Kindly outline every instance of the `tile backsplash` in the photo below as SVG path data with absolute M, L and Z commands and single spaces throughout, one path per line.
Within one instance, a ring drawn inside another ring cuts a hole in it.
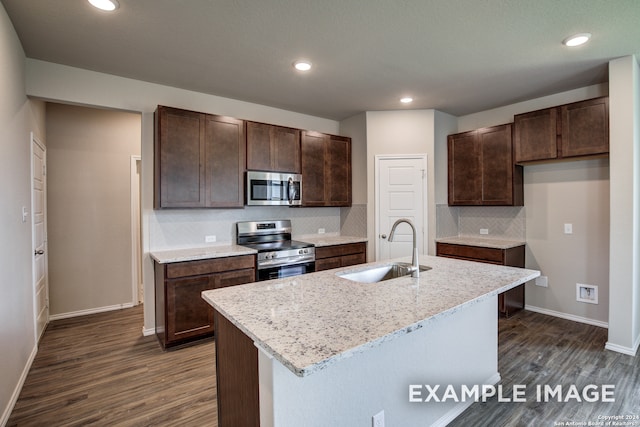
M 515 240 L 526 240 L 526 227 L 525 208 L 521 206 L 517 207 L 489 206 L 473 206 L 453 207 L 446 205 L 437 205 L 436 209 L 437 227 L 437 238 L 456 236 L 497 238 Z M 480 229 L 488 229 L 489 234 L 485 236 L 480 234 Z
M 149 247 L 151 251 L 186 248 L 216 244 L 225 244 L 235 243 L 235 223 L 239 221 L 282 219 L 291 219 L 293 235 L 306 235 L 317 234 L 319 228 L 324 228 L 326 233 L 341 234 L 341 208 L 294 208 L 274 206 L 266 207 L 247 207 L 243 209 L 236 209 L 152 210 L 149 216 Z M 216 235 L 216 243 L 205 243 L 205 236 Z

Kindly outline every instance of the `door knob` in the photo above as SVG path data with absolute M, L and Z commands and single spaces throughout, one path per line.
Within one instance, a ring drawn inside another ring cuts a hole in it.
M 36 250 L 35 252 L 34 250 L 34 255 L 40 255 L 44 254 L 44 250 Z
M 386 234 L 382 234 L 379 236 L 383 239 L 386 239 L 387 237 L 387 235 Z

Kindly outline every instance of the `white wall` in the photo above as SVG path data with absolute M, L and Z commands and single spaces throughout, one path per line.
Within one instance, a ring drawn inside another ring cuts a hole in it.
M 611 201 L 610 212 L 611 218 L 610 233 L 611 237 L 610 256 L 610 281 L 611 285 L 608 348 L 635 355 L 640 344 L 640 186 L 640 80 L 638 63 L 635 57 L 629 56 L 609 62 L 610 109 L 610 123 Z
M 31 212 L 30 177 L 30 130 L 44 143 L 44 103 L 28 101 L 24 90 L 25 54 L 3 6 L 0 4 L 0 110 L 0 205 L 0 270 L 3 276 L 0 282 L 0 323 L 2 327 L 2 342 L 0 356 L 0 426 L 6 423 L 36 351 L 34 300 L 31 263 L 33 258 L 32 249 L 31 217 L 22 223 L 22 207 Z
M 434 254 L 435 222 L 435 175 L 434 171 L 435 143 L 434 135 L 435 129 L 435 110 L 404 110 L 402 111 L 379 111 L 366 113 L 367 139 L 367 181 L 368 185 L 367 222 L 368 251 L 371 259 L 375 259 L 377 241 L 378 241 L 375 228 L 375 181 L 374 177 L 375 167 L 375 155 L 385 155 L 427 154 L 427 214 L 423 226 L 428 228 L 428 254 Z
M 153 145 L 154 125 L 153 114 L 158 104 L 268 123 L 335 134 L 339 133 L 339 123 L 335 121 L 292 112 L 256 104 L 164 86 L 32 59 L 26 59 L 26 90 L 28 95 L 42 99 L 67 103 L 116 109 L 142 113 L 141 155 L 142 159 L 143 259 L 144 302 L 145 308 L 145 332 L 153 332 L 154 316 L 153 264 L 148 254 L 153 240 L 152 232 L 163 233 L 162 223 L 174 228 L 175 211 L 153 211 Z M 335 209 L 335 215 L 339 215 L 339 210 Z M 178 215 L 178 221 L 185 216 Z M 163 236 L 159 236 L 157 240 L 163 240 Z M 208 215 L 216 215 L 211 211 Z
M 50 313 L 52 318 L 66 317 L 133 305 L 132 291 L 131 198 L 130 157 L 140 154 L 141 119 L 139 114 L 53 103 L 48 103 L 46 112 L 48 161 L 48 226 Z
M 524 198 L 526 217 L 526 267 L 541 270 L 542 275 L 548 276 L 549 288 L 536 287 L 533 283 L 526 284 L 525 304 L 531 309 L 604 326 L 608 322 L 609 262 L 607 251 L 609 244 L 609 163 L 605 160 L 582 161 L 528 166 L 524 167 Z M 513 122 L 513 115 L 609 94 L 607 84 L 601 84 L 556 94 L 465 116 L 458 118 L 458 132 Z M 599 305 L 593 305 L 576 301 L 576 282 L 599 286 Z M 563 233 L 563 223 L 574 223 L 574 234 L 569 236 Z

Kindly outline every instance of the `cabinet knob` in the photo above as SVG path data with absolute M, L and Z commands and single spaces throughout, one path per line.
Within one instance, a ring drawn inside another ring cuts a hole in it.
M 385 239 L 387 238 L 387 235 L 386 234 L 382 234 L 381 233 L 380 238 Z

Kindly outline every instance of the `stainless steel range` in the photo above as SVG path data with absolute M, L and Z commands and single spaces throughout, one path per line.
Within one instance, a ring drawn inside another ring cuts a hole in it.
M 237 222 L 237 244 L 257 250 L 257 269 L 256 280 L 261 281 L 298 275 L 315 271 L 315 249 L 313 244 L 291 240 L 291 220 L 270 220 L 268 221 Z

